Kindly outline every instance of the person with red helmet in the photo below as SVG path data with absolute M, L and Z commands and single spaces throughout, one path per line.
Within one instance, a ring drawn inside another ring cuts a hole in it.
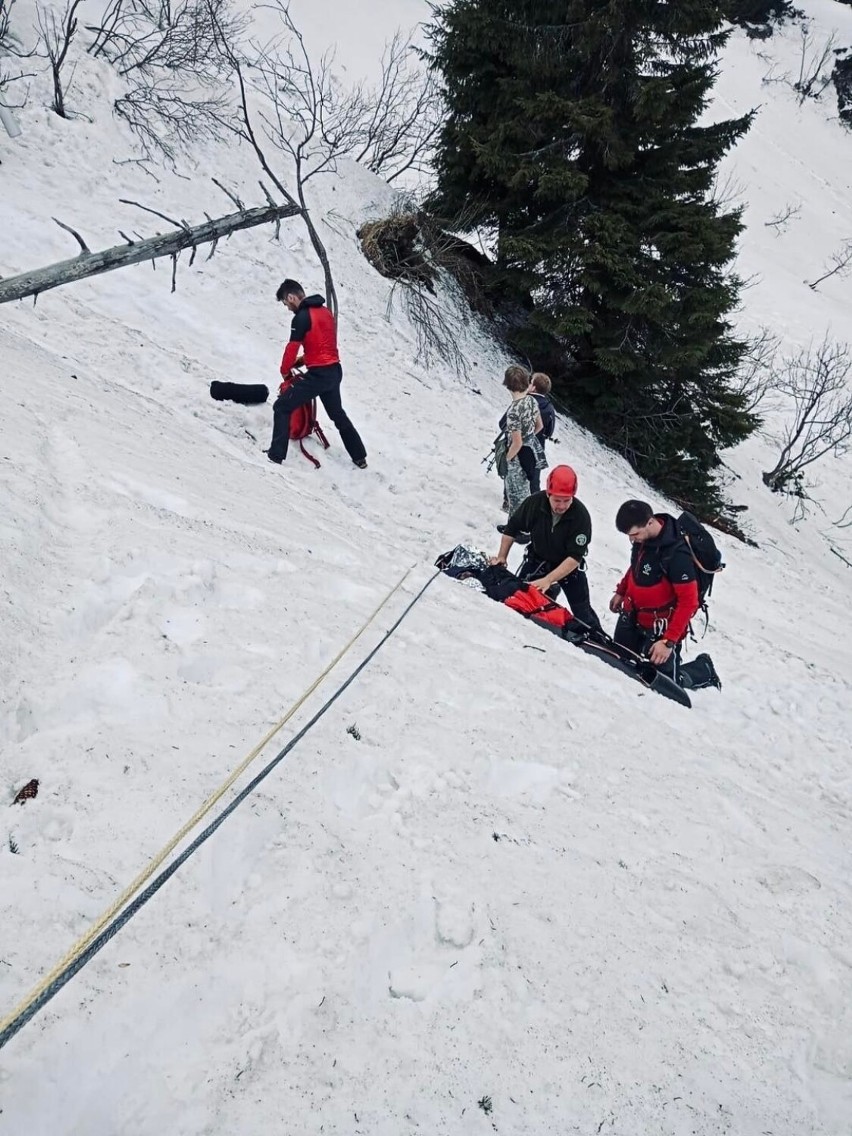
M 587 509 L 576 497 L 577 475 L 569 465 L 559 465 L 550 470 L 545 490 L 531 495 L 511 514 L 507 522 L 501 527 L 502 537 L 499 552 L 489 563 L 505 565 L 512 545 L 525 534 L 529 534 L 529 543 L 518 576 L 555 599 L 561 589 L 574 616 L 596 630 L 602 630 L 600 620 L 591 605 L 585 565 L 592 533 L 591 519 Z

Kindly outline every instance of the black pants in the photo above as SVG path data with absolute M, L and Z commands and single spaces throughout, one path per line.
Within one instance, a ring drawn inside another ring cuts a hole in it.
M 556 600 L 561 589 L 574 616 L 581 621 L 596 630 L 602 630 L 600 620 L 591 606 L 589 588 L 584 565 L 578 567 L 546 592 L 551 599 Z M 518 573 L 519 577 L 526 582 L 541 578 L 557 566 L 539 559 L 532 549 L 528 549 Z
M 522 446 L 518 454 L 518 462 L 530 485 L 530 494 L 540 492 L 540 471 L 536 466 L 536 458 L 530 446 Z M 508 497 L 504 481 L 503 503 L 502 508 L 508 512 Z
M 677 643 L 666 663 L 656 667 L 659 671 L 671 678 L 681 686 L 688 689 L 699 689 L 713 685 L 713 675 L 707 655 L 699 655 L 696 659 L 686 663 L 681 662 L 681 644 Z M 613 637 L 615 642 L 640 655 L 646 655 L 652 644 L 661 637 L 652 630 L 639 627 L 634 612 L 619 615 Z
M 540 481 L 541 471 L 537 468 L 535 455 L 531 447 L 527 446 L 523 446 L 519 452 L 518 457 L 521 467 L 527 478 L 530 484 L 530 490 L 531 494 L 540 492 Z
M 274 461 L 283 461 L 286 457 L 289 443 L 290 417 L 294 410 L 318 397 L 326 413 L 339 432 L 345 449 L 354 462 L 363 461 L 366 457 L 365 446 L 342 406 L 340 390 L 343 374 L 340 363 L 333 365 L 308 369 L 306 375 L 283 394 L 278 396 L 273 408 L 273 433 L 268 455 Z

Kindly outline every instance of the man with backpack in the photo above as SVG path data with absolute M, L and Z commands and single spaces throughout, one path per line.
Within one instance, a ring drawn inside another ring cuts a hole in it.
M 502 534 L 499 553 L 489 561 L 493 565 L 506 565 L 509 550 L 515 542 L 529 543 L 517 577 L 547 594 L 548 598 L 555 599 L 561 588 L 575 617 L 595 630 L 601 630 L 600 620 L 591 606 L 585 564 L 591 538 L 591 520 L 587 509 L 576 497 L 577 475 L 569 465 L 559 465 L 550 470 L 546 490 L 527 497 L 503 525 L 498 527 Z
M 668 514 L 655 514 L 649 504 L 631 499 L 621 505 L 616 516 L 616 528 L 627 536 L 632 545 L 631 564 L 615 591 L 609 605 L 611 611 L 619 615 L 614 635 L 615 642 L 647 657 L 659 669 L 688 690 L 713 686 L 721 689 L 721 684 L 709 654 L 702 653 L 689 663 L 680 663 L 681 647 L 691 620 L 702 604 L 713 575 L 721 569 L 721 558 L 709 533 L 691 514 L 685 513 L 677 520 Z
M 293 411 L 318 397 L 329 417 L 339 432 L 343 443 L 354 464 L 360 468 L 366 468 L 366 450 L 358 433 L 342 406 L 340 391 L 343 374 L 338 352 L 335 320 L 321 295 L 306 296 L 299 282 L 288 278 L 277 288 L 276 301 L 284 303 L 293 315 L 290 339 L 285 349 L 281 365 L 282 382 L 279 395 L 273 407 L 273 436 L 267 455 L 271 462 L 280 464 L 286 459 L 290 435 L 290 418 Z M 291 383 L 291 373 L 301 349 L 306 375 L 295 383 Z

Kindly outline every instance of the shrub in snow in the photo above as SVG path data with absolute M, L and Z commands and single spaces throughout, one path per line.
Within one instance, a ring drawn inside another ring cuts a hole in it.
M 836 91 L 839 116 L 842 122 L 848 127 L 852 128 L 852 49 L 844 48 L 836 52 L 837 57 L 831 78 Z

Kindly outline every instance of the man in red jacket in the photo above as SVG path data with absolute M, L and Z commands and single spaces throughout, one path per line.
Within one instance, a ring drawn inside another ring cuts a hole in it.
M 343 374 L 338 352 L 335 320 L 321 295 L 307 296 L 298 281 L 287 278 L 276 291 L 276 300 L 285 304 L 293 314 L 290 339 L 285 349 L 281 365 L 281 376 L 287 381 L 297 360 L 307 367 L 305 377 L 287 388 L 284 383 L 273 407 L 273 433 L 268 455 L 270 461 L 280 465 L 286 458 L 290 433 L 290 416 L 294 410 L 318 397 L 329 417 L 339 432 L 344 446 L 352 460 L 359 468 L 366 468 L 366 450 L 358 433 L 342 406 L 340 391 Z
M 620 506 L 616 518 L 616 526 L 632 543 L 631 565 L 618 585 L 609 605 L 611 611 L 619 614 L 614 636 L 616 642 L 639 654 L 646 654 L 651 662 L 685 688 L 697 689 L 708 686 L 722 687 L 710 657 L 707 653 L 699 654 L 695 660 L 682 664 L 680 660 L 681 644 L 687 633 L 690 621 L 700 606 L 695 564 L 689 547 L 679 532 L 675 519 L 668 514 L 654 514 L 649 504 L 631 499 Z

